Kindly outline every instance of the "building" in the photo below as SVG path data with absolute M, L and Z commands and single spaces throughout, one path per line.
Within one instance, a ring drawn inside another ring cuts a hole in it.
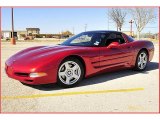
M 14 37 L 19 40 L 32 40 L 36 38 L 49 38 L 62 39 L 60 38 L 64 39 L 68 38 L 74 35 L 69 31 L 66 31 L 61 33 L 55 34 L 40 34 L 40 29 L 38 28 L 26 28 L 26 30 L 18 30 L 20 31 L 15 30 L 14 33 Z M 12 31 L 10 30 L 4 30 L 1 32 L 2 38 L 2 39 L 6 39 L 7 40 L 11 38 L 12 38 Z
M 30 36 L 40 34 L 40 29 L 38 28 L 26 28 L 27 34 L 28 35 Z
M 15 35 L 13 36 L 19 39 L 23 39 L 27 34 L 28 33 L 24 30 L 20 30 L 22 31 L 14 31 L 13 35 Z M 8 39 L 12 38 L 12 31 L 10 30 L 5 30 L 1 32 L 2 38 L 4 39 Z
M 39 34 L 40 34 L 40 29 L 38 28 L 26 28 L 26 30 L 15 30 L 13 34 L 15 38 L 16 37 L 18 39 L 23 39 L 28 36 L 33 36 Z M 10 30 L 2 30 L 1 34 L 3 39 L 10 39 L 12 36 L 12 31 Z

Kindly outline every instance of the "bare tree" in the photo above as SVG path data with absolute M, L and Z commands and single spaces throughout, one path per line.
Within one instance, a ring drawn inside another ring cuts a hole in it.
M 136 25 L 137 31 L 137 38 L 139 41 L 140 37 L 140 34 L 141 32 L 148 23 L 154 20 L 155 16 L 154 13 L 154 9 L 152 8 L 132 8 L 134 9 L 130 9 L 132 17 L 133 17 L 135 25 Z
M 120 32 L 125 21 L 125 18 L 127 13 L 123 10 L 121 9 L 123 8 L 112 8 L 109 14 L 110 18 L 114 21 L 117 27 L 117 32 L 119 28 L 119 30 Z

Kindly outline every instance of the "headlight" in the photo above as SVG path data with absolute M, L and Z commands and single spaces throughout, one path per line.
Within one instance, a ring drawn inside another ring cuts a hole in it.
M 29 76 L 33 78 L 38 77 L 48 76 L 47 75 L 47 73 L 41 72 L 37 73 L 30 73 Z

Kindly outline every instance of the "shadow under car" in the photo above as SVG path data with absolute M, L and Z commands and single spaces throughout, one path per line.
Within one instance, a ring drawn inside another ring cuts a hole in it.
M 77 85 L 74 87 L 78 87 L 90 85 L 101 83 L 108 81 L 113 80 L 117 78 L 121 78 L 127 76 L 139 74 L 139 73 L 144 74 L 148 74 L 149 71 L 155 70 L 159 68 L 159 63 L 155 62 L 149 62 L 147 68 L 146 67 L 145 71 L 136 71 L 129 69 L 124 69 L 120 71 L 108 72 L 104 73 L 88 78 L 84 79 Z M 24 85 L 40 90 L 45 91 L 58 90 L 67 89 L 71 89 L 69 88 L 63 88 L 54 83 L 54 84 L 37 85 L 30 85 L 24 84 Z

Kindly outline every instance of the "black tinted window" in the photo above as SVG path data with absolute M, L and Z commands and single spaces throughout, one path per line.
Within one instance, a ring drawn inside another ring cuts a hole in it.
M 117 43 L 121 44 L 125 43 L 125 41 L 121 34 L 119 33 L 120 34 L 115 33 L 111 33 L 107 39 L 106 40 L 105 46 L 106 45 L 107 47 L 110 43 L 115 42 L 119 42 Z
M 125 42 L 125 41 L 121 34 L 117 34 L 116 38 L 120 44 L 126 43 Z

